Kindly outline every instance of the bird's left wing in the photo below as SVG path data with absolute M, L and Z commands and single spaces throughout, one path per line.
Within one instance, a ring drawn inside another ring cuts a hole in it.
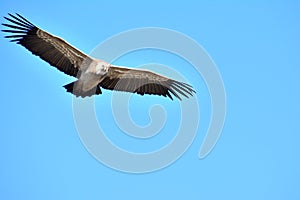
M 11 34 L 4 37 L 12 39 L 11 42 L 15 42 L 23 46 L 34 54 L 38 56 L 51 65 L 55 67 L 61 71 L 69 75 L 76 77 L 79 70 L 83 63 L 84 62 L 90 62 L 91 58 L 77 49 L 72 46 L 62 39 L 47 32 L 40 29 L 19 14 L 13 15 L 8 13 L 9 17 L 4 17 L 10 24 L 5 23 L 1 24 L 11 29 L 3 30 L 1 31 L 6 32 Z
M 181 100 L 181 95 L 187 97 L 192 96 L 195 92 L 192 87 L 188 84 L 174 80 L 158 74 L 146 70 L 132 69 L 114 66 L 110 66 L 107 74 L 99 84 L 102 87 L 106 89 L 136 93 L 141 95 L 148 94 L 161 95 L 173 99 L 171 95 L 172 93 L 176 97 Z

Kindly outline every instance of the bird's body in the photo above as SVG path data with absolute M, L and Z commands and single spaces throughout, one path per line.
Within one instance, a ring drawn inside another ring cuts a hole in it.
M 93 59 L 92 62 L 90 62 L 89 66 L 88 64 L 84 70 L 83 68 L 81 72 L 78 77 L 77 75 L 78 80 L 74 86 L 73 91 L 74 89 L 75 94 L 82 92 L 84 93 L 87 92 L 91 90 L 95 90 L 97 86 L 103 79 L 107 74 L 110 66 L 110 64 L 104 61 L 97 59 Z
M 77 81 L 70 83 L 64 86 L 67 90 L 77 96 L 83 97 L 101 94 L 101 88 L 112 90 L 123 91 L 135 93 L 142 95 L 147 94 L 161 95 L 173 99 L 171 94 L 181 100 L 180 95 L 187 97 L 192 96 L 195 92 L 190 85 L 169 78 L 146 70 L 134 69 L 118 66 L 114 66 L 102 60 L 90 57 L 69 44 L 61 38 L 53 35 L 37 27 L 19 14 L 13 15 L 9 14 L 10 18 L 6 17 L 3 17 L 12 24 L 1 24 L 11 29 L 1 31 L 13 34 L 5 37 L 7 38 L 11 38 L 11 41 L 20 44 L 36 55 L 61 71 L 78 79 Z

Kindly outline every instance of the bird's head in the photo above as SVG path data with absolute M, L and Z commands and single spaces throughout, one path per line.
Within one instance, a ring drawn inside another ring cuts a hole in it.
M 107 73 L 108 71 L 109 63 L 108 63 L 104 61 L 99 61 L 96 66 L 96 74 L 99 75 L 103 75 Z

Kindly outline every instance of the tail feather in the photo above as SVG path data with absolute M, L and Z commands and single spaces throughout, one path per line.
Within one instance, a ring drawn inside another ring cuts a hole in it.
M 99 86 L 97 86 L 88 91 L 82 92 L 84 91 L 80 91 L 74 90 L 74 86 L 76 83 L 76 81 L 63 86 L 67 91 L 68 92 L 72 93 L 73 94 L 77 97 L 84 97 L 82 98 L 89 96 L 102 94 L 102 92 Z

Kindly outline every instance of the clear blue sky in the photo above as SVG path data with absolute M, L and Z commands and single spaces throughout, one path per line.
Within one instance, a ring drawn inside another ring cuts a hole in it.
M 188 35 L 205 48 L 218 67 L 225 85 L 227 98 L 227 113 L 225 125 L 221 137 L 213 151 L 204 160 L 199 160 L 197 156 L 209 118 L 209 98 L 206 90 L 194 81 L 192 72 L 182 72 L 196 88 L 198 99 L 202 100 L 200 109 L 204 112 L 198 133 L 192 145 L 182 157 L 169 167 L 152 173 L 144 174 L 132 174 L 119 172 L 106 167 L 91 156 L 80 141 L 73 119 L 72 98 L 61 86 L 73 80 L 65 74 L 59 72 L 37 57 L 33 56 L 22 47 L 8 42 L 2 33 L 0 39 L 1 63 L 0 146 L 0 199 L 73 199 L 250 199 L 300 199 L 300 144 L 300 105 L 300 58 L 300 23 L 300 3 L 296 1 L 235 1 L 173 1 L 169 3 L 158 1 L 150 1 L 146 3 L 139 1 L 69 1 L 32 1 L 24 2 L 12 0 L 0 2 L 0 16 L 6 16 L 8 12 L 18 12 L 45 30 L 64 38 L 78 48 L 88 53 L 97 45 L 109 37 L 125 30 L 144 27 L 160 27 L 172 29 Z M 133 110 L 133 117 L 139 124 L 147 124 L 148 120 L 143 98 L 137 98 Z M 145 52 L 145 62 L 168 62 L 176 68 L 177 58 L 164 60 L 166 55 L 157 53 L 153 58 L 151 52 Z M 143 52 L 123 58 L 124 64 L 134 66 L 143 63 Z M 105 106 L 111 97 L 111 92 L 104 92 L 103 96 L 96 97 L 97 107 Z M 153 143 L 147 143 L 147 148 L 154 149 L 168 140 L 169 135 Z M 138 147 L 126 146 L 126 142 L 115 140 L 125 148 L 138 151 Z M 101 117 L 109 112 L 105 108 L 103 113 L 98 113 Z M 170 101 L 160 100 L 165 104 Z M 112 139 L 119 139 L 111 135 Z

